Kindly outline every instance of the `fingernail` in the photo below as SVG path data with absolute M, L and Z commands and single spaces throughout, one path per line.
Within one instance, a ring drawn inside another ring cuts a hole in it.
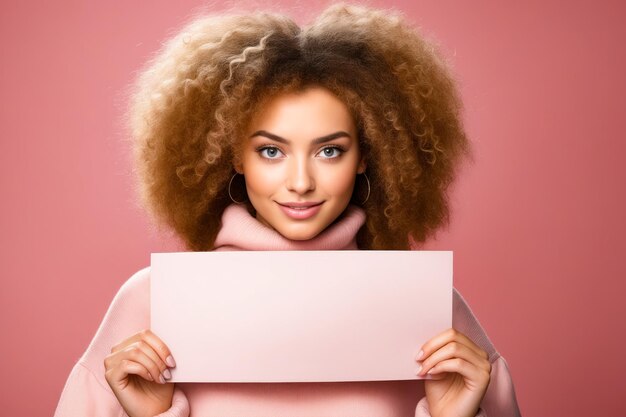
M 163 372 L 163 377 L 164 375 L 165 379 L 171 379 L 171 374 L 169 370 L 167 369 L 166 368 Z
M 160 374 L 159 379 L 161 384 L 165 384 L 166 381 L 165 380 L 162 374 L 161 376 Z
M 416 360 L 420 360 L 424 353 L 423 350 L 420 350 L 418 354 L 417 355 Z
M 176 365 L 176 364 L 172 356 L 170 354 L 166 359 L 166 364 L 170 367 L 175 367 Z
M 419 375 L 422 369 L 422 366 L 420 365 L 417 370 L 416 373 L 418 375 Z

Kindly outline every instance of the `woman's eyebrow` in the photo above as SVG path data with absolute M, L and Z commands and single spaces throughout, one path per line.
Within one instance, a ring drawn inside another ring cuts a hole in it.
M 340 137 L 351 137 L 347 132 L 343 131 L 339 131 L 334 133 L 317 138 L 312 141 L 312 144 L 318 144 L 327 142 Z M 252 134 L 250 138 L 257 136 L 262 136 L 273 140 L 281 143 L 288 144 L 291 142 L 286 139 L 263 130 L 259 130 Z

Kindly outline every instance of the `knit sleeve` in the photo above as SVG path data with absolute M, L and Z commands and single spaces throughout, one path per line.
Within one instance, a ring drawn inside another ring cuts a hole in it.
M 492 364 L 490 382 L 476 417 L 520 417 L 521 415 L 519 410 L 513 385 L 506 362 L 499 354 L 497 358 Z M 416 408 L 415 417 L 430 417 L 430 413 L 426 397 L 424 397 L 418 403 Z
M 506 362 L 504 358 L 499 356 L 492 364 L 490 383 L 481 405 L 486 411 L 488 416 L 517 417 L 521 416 L 517 402 L 512 379 Z
M 96 416 L 121 417 L 123 410 L 116 398 L 110 389 L 101 385 L 91 371 L 86 368 L 84 364 L 78 362 L 74 366 L 66 382 L 54 415 L 54 417 L 89 416 Z
M 103 387 L 93 373 L 79 361 L 72 370 L 63 390 L 55 412 L 54 417 L 94 416 L 113 417 L 128 417 L 108 385 Z M 175 386 L 171 408 L 154 417 L 187 417 L 191 414 L 186 396 L 179 388 Z
M 190 417 L 190 407 L 186 396 L 180 388 L 175 387 L 173 394 L 172 403 L 171 407 L 167 410 L 155 416 L 156 417 Z M 122 410 L 121 417 L 128 417 L 128 415 Z
M 499 356 L 492 364 L 490 383 L 481 404 L 476 417 L 521 417 L 517 403 L 515 393 L 510 375 L 504 358 Z M 430 417 L 430 414 L 426 397 L 424 397 L 418 402 L 415 414 L 415 417 Z
M 105 379 L 104 360 L 115 344 L 139 331 L 150 327 L 150 304 L 149 269 L 145 268 L 133 275 L 120 289 L 114 298 L 104 318 L 86 351 L 74 366 L 66 382 L 53 417 L 95 416 L 104 417 L 128 417 Z M 189 417 L 189 404 L 183 391 L 175 387 L 171 408 L 156 417 Z
M 512 380 L 506 362 L 497 351 L 483 329 L 466 302 L 458 291 L 454 288 L 453 295 L 453 328 L 464 334 L 480 347 L 487 352 L 491 365 L 490 382 L 482 401 L 476 417 L 520 417 L 520 415 Z M 418 403 L 415 412 L 415 417 L 431 417 L 427 400 L 424 396 Z
M 490 382 L 484 397 L 480 405 L 485 416 L 502 417 L 519 417 L 520 413 L 511 376 L 506 362 L 494 346 L 467 303 L 458 291 L 454 288 L 453 301 L 453 327 L 468 337 L 475 343 L 487 352 L 491 366 Z
M 415 417 L 431 417 L 427 402 L 426 397 L 423 397 L 418 403 L 416 408 Z M 487 415 L 481 407 L 475 417 L 487 417 Z

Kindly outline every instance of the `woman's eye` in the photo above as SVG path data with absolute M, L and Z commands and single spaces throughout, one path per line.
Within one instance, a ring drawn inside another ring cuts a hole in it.
M 325 158 L 335 158 L 339 156 L 343 153 L 343 150 L 337 147 L 326 147 L 320 151 L 319 155 Z
M 265 158 L 270 159 L 274 159 L 280 156 L 282 153 L 278 148 L 274 147 L 264 147 L 259 150 L 260 155 Z

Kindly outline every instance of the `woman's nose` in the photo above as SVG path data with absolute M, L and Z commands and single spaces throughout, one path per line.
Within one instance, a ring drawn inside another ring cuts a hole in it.
M 314 189 L 315 185 L 314 177 L 311 171 L 311 168 L 307 162 L 294 158 L 291 162 L 289 167 L 288 176 L 286 183 L 287 188 L 291 191 L 293 191 L 299 194 L 303 194 Z

